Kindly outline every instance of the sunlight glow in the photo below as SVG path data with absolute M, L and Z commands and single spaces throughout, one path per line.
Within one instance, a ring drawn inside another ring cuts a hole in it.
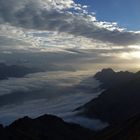
M 130 52 L 125 52 L 121 54 L 120 55 L 121 58 L 126 59 L 140 59 L 140 51 L 134 51 Z
M 140 50 L 140 45 L 131 45 L 129 46 L 127 46 L 129 47 L 127 48 L 136 49 Z

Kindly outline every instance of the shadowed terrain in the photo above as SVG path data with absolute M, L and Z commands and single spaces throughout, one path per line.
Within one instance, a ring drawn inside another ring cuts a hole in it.
M 121 124 L 112 126 L 98 133 L 94 138 L 96 140 L 139 140 L 140 138 L 140 114 L 136 114 L 126 121 L 125 121 Z
M 111 124 L 121 123 L 121 122 L 125 121 L 135 114 L 140 112 L 140 72 L 135 73 L 125 72 L 115 72 L 111 69 L 103 69 L 102 71 L 97 73 L 94 77 L 100 81 L 102 82 L 101 88 L 107 89 L 97 98 L 92 100 L 83 106 L 77 109 L 78 110 L 85 110 L 80 113 L 83 115 L 92 118 L 97 118 L 102 120 Z
M 136 114 L 136 115 L 132 117 L 126 121 L 121 124 L 113 126 L 111 126 L 101 131 L 97 132 L 92 131 L 88 129 L 84 128 L 79 125 L 71 123 L 67 123 L 62 120 L 62 119 L 55 116 L 49 115 L 44 115 L 35 119 L 32 119 L 28 117 L 20 118 L 22 119 L 17 120 L 10 125 L 4 128 L 1 124 L 0 127 L 0 139 L 5 140 L 55 140 L 139 140 L 140 138 L 140 114 Z
M 35 119 L 28 118 L 30 117 L 25 117 L 14 122 L 10 125 L 7 127 L 0 126 L 0 139 L 5 140 L 46 140 L 90 140 L 94 133 L 90 130 L 85 128 L 83 128 L 79 125 L 71 123 L 67 123 L 65 122 L 60 118 L 50 115 L 45 115 Z

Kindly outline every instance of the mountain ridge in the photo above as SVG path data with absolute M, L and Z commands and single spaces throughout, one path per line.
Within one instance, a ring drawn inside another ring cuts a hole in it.
M 103 70 L 95 75 L 94 77 L 102 83 L 101 86 L 101 87 L 105 89 L 99 97 L 90 101 L 81 107 L 77 108 L 80 112 L 79 114 L 91 118 L 97 118 L 102 120 L 103 121 L 111 123 L 109 124 L 114 124 L 122 122 L 126 120 L 131 116 L 136 113 L 140 112 L 140 85 L 140 72 L 135 73 L 127 72 L 114 72 L 114 71 L 110 69 L 108 70 Z M 106 75 L 107 72 L 107 77 Z
M 77 124 L 64 122 L 62 119 L 53 115 L 50 115 L 46 114 L 44 115 L 34 119 L 32 119 L 26 116 L 13 122 L 11 125 L 4 127 L 1 124 L 0 127 L 0 139 L 5 140 L 45 140 L 68 140 L 91 140 L 94 134 L 94 132 L 86 128 L 84 128 Z

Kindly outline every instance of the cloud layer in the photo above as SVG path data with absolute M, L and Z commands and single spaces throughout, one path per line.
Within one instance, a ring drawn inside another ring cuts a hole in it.
M 124 46 L 140 43 L 140 33 L 132 32 L 127 31 L 119 28 L 116 24 L 112 23 L 102 22 L 97 21 L 95 16 L 90 14 L 85 10 L 84 10 L 82 6 L 74 3 L 74 1 L 70 0 L 66 1 L 62 0 L 29 0 L 0 0 L 0 23 L 3 24 L 9 24 L 13 26 L 20 27 L 27 29 L 41 30 L 44 31 L 44 30 L 49 31 L 56 31 L 62 33 L 66 33 L 71 34 L 75 36 L 81 36 L 92 39 L 97 40 L 99 40 L 103 42 L 108 42 L 112 43 L 116 45 L 126 45 Z

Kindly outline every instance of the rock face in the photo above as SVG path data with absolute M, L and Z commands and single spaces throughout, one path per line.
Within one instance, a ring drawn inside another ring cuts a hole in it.
M 3 140 L 87 140 L 91 139 L 94 133 L 91 131 L 85 128 L 82 128 L 80 125 L 69 123 L 64 122 L 62 119 L 55 116 L 49 115 L 45 115 L 35 119 L 28 118 L 30 117 L 25 117 L 14 122 L 9 126 L 4 128 L 1 125 L 0 128 L 0 139 Z
M 135 73 L 123 72 L 114 72 L 114 71 L 110 69 L 105 69 L 107 70 L 103 70 L 95 75 L 95 78 L 99 80 L 103 83 L 102 86 L 103 87 L 107 89 L 96 99 L 94 99 L 88 103 L 78 109 L 80 110 L 80 109 L 84 110 L 81 114 L 91 118 L 97 118 L 110 123 L 111 124 L 115 124 L 120 123 L 130 118 L 130 116 L 131 116 L 139 112 L 140 112 L 140 72 Z

